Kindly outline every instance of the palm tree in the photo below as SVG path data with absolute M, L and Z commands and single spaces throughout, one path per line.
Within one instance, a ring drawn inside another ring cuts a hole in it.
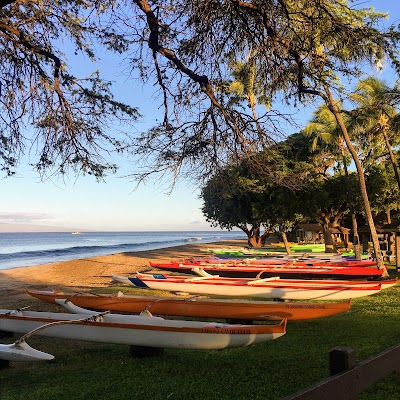
M 231 93 L 230 104 L 237 104 L 245 102 L 250 109 L 257 128 L 258 133 L 264 137 L 265 134 L 258 121 L 257 105 L 263 105 L 268 110 L 271 105 L 271 98 L 265 94 L 264 85 L 260 84 L 260 81 L 257 77 L 257 66 L 253 56 L 257 53 L 251 49 L 244 61 L 237 60 L 233 61 L 229 64 L 231 74 L 234 79 L 228 86 L 228 91 Z
M 330 88 L 326 85 L 324 85 L 324 93 L 320 93 L 320 96 L 324 98 L 325 103 L 334 116 L 341 131 L 347 147 L 352 157 L 358 174 L 360 191 L 363 201 L 366 219 L 369 226 L 375 254 L 378 269 L 383 270 L 383 276 L 388 276 L 384 263 L 377 232 L 367 191 L 364 170 L 361 161 L 353 144 L 341 110 L 337 102 L 334 98 Z
M 351 185 L 349 184 L 348 161 L 348 154 L 346 154 L 345 141 L 343 137 L 342 132 L 339 128 L 337 121 L 332 113 L 326 105 L 321 105 L 314 113 L 314 119 L 303 129 L 303 133 L 309 136 L 314 136 L 313 146 L 312 150 L 316 151 L 318 142 L 321 141 L 329 146 L 330 151 L 334 156 L 338 149 L 346 179 L 345 180 L 347 188 L 348 203 L 351 211 L 353 234 L 353 245 L 356 257 L 361 260 L 361 253 L 356 216 L 355 214 L 352 190 Z
M 371 138 L 376 152 L 383 139 L 383 145 L 386 149 L 390 161 L 400 191 L 400 175 L 398 169 L 398 162 L 392 148 L 392 141 L 396 139 L 399 131 L 398 127 L 400 118 L 395 107 L 391 103 L 400 95 L 399 90 L 390 88 L 382 81 L 374 77 L 370 77 L 359 82 L 356 88 L 356 92 L 351 95 L 352 100 L 356 102 L 358 106 L 352 113 L 357 130 Z

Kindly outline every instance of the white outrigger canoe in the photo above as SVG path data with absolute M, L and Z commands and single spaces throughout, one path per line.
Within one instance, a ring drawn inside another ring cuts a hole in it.
M 0 310 L 0 330 L 23 333 L 33 330 L 50 323 L 55 324 L 37 332 L 36 335 L 105 343 L 124 344 L 141 347 L 163 348 L 198 349 L 212 350 L 253 345 L 278 338 L 286 333 L 286 318 L 277 324 L 249 325 L 177 320 L 169 320 L 159 317 L 155 317 L 148 313 L 144 315 L 129 315 L 102 313 L 86 310 L 79 314 L 41 312 L 14 310 Z M 69 321 L 61 325 L 55 322 Z M 66 299 L 60 299 L 61 304 Z
M 210 275 L 194 277 L 168 275 L 164 274 L 145 274 L 139 273 L 134 277 L 123 277 L 113 276 L 113 279 L 123 283 L 127 283 L 139 287 L 176 292 L 183 292 L 208 295 L 273 298 L 293 300 L 341 300 L 362 297 L 377 293 L 383 288 L 393 286 L 397 283 L 397 279 L 388 281 L 345 281 L 323 280 L 295 280 L 274 278 L 256 279 L 241 279 L 220 277 L 216 275 Z

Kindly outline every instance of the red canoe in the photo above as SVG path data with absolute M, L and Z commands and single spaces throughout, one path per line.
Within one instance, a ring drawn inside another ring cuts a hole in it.
M 245 264 L 234 264 L 224 263 L 220 264 L 193 262 L 186 261 L 182 263 L 176 262 L 165 263 L 149 262 L 151 267 L 178 273 L 193 274 L 193 268 L 199 268 L 205 271 L 209 274 L 235 278 L 246 278 L 278 276 L 284 278 L 306 278 L 349 279 L 358 279 L 381 278 L 384 271 L 376 268 L 368 267 L 315 266 L 281 265 L 267 265 Z

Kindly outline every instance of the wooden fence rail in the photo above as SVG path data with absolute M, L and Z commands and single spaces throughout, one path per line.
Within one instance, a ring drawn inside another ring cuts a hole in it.
M 345 347 L 336 347 L 329 352 L 330 370 L 332 376 L 304 390 L 285 398 L 284 400 L 354 400 L 359 394 L 370 386 L 394 372 L 400 371 L 400 344 L 382 352 L 356 365 L 356 354 L 353 349 Z

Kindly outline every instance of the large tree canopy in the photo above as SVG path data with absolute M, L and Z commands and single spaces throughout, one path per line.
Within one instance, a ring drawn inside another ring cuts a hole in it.
M 0 2 L 0 168 L 7 174 L 14 173 L 21 155 L 31 149 L 32 162 L 39 172 L 44 173 L 48 170 L 63 173 L 71 169 L 78 173 L 94 174 L 99 179 L 108 170 L 114 170 L 115 166 L 107 158 L 107 153 L 114 150 L 121 151 L 125 145 L 122 135 L 110 133 L 110 127 L 117 121 L 133 122 L 139 115 L 136 109 L 115 100 L 110 90 L 110 83 L 102 80 L 98 72 L 93 72 L 90 76 L 78 77 L 70 70 L 66 50 L 95 61 L 96 45 L 102 45 L 111 50 L 119 52 L 127 50 L 128 42 L 122 35 L 103 22 L 104 14 L 111 9 L 114 1 L 56 1 L 52 0 L 32 1 L 6 1 Z
M 221 89 L 230 78 L 230 67 L 241 60 L 250 72 L 254 95 L 263 97 L 261 102 L 274 105 L 277 94 L 286 102 L 304 100 L 313 95 L 328 96 L 325 89 L 342 90 L 337 76 L 355 76 L 360 73 L 365 61 L 372 63 L 386 57 L 396 65 L 398 33 L 395 29 L 378 30 L 379 22 L 386 16 L 369 9 L 361 9 L 345 0 L 299 0 L 241 1 L 237 0 L 157 1 L 138 0 L 128 3 L 115 1 L 59 2 L 52 0 L 19 2 L 9 0 L 0 3 L 0 38 L 4 48 L 0 54 L 1 68 L 2 143 L 3 167 L 12 166 L 14 158 L 27 142 L 22 134 L 24 121 L 36 127 L 39 159 L 36 167 L 43 169 L 56 165 L 62 173 L 69 165 L 90 170 L 101 175 L 104 159 L 93 157 L 110 145 L 119 149 L 124 146 L 109 133 L 110 116 L 135 115 L 135 110 L 113 100 L 108 85 L 96 75 L 81 80 L 75 77 L 62 50 L 68 44 L 89 57 L 95 57 L 96 45 L 101 44 L 120 53 L 130 61 L 133 75 L 139 75 L 145 83 L 158 87 L 164 115 L 160 123 L 137 139 L 135 151 L 143 155 L 143 165 L 148 167 L 139 177 L 158 171 L 172 171 L 175 175 L 189 171 L 193 175 L 207 176 L 229 160 L 263 149 L 282 133 L 281 120 L 289 117 L 272 109 L 248 110 L 247 101 L 232 103 L 232 91 Z
M 280 127 L 273 111 L 259 114 L 257 124 L 251 111 L 237 107 L 229 101 L 231 92 L 220 90 L 220 83 L 229 80 L 229 66 L 233 60 L 245 60 L 253 67 L 252 74 L 265 86 L 256 88 L 263 96 L 274 99 L 278 93 L 287 101 L 302 101 L 316 94 L 328 100 L 326 89 L 341 90 L 338 75 L 356 77 L 367 61 L 373 63 L 386 56 L 396 64 L 398 33 L 394 31 L 380 32 L 377 28 L 384 15 L 369 9 L 359 9 L 342 0 L 304 0 L 240 1 L 236 0 L 216 1 L 176 1 L 166 4 L 162 1 L 152 2 L 141 0 L 134 2 L 146 18 L 141 26 L 136 25 L 136 32 L 142 32 L 134 37 L 142 47 L 132 59 L 148 78 L 152 71 L 163 95 L 165 115 L 162 123 L 143 136 L 138 149 L 146 155 L 152 154 L 149 165 L 152 170 L 173 170 L 177 172 L 184 166 L 206 174 L 212 172 L 216 165 L 226 162 L 226 155 L 232 156 L 259 150 L 270 143 L 270 137 L 278 132 Z M 153 72 L 143 58 L 146 50 L 153 62 Z M 265 132 L 260 136 L 260 128 Z

